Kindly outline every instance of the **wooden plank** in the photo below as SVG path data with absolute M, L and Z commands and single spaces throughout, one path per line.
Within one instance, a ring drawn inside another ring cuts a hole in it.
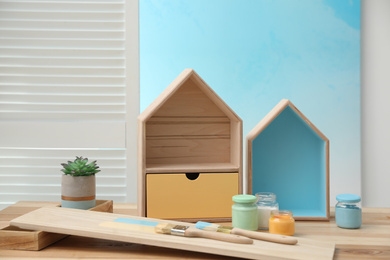
M 158 122 L 156 121 L 147 123 L 146 134 L 147 138 L 156 137 L 172 137 L 176 136 L 184 138 L 188 136 L 190 137 L 194 135 L 197 136 L 214 136 L 216 137 L 221 136 L 229 139 L 230 131 L 230 122 L 223 118 L 224 121 L 219 122 L 213 121 L 209 121 L 210 118 L 206 118 L 209 120 L 192 120 L 186 119 L 178 120 L 176 117 L 175 120 L 167 120 Z M 211 118 L 214 120 L 216 118 Z
M 11 221 L 11 224 L 22 228 L 35 229 L 72 235 L 91 237 L 126 242 L 193 251 L 252 259 L 332 259 L 334 252 L 334 243 L 325 242 L 321 242 L 304 238 L 300 238 L 297 245 L 286 245 L 255 240 L 253 245 L 236 244 L 200 238 L 190 238 L 138 231 L 127 229 L 126 230 L 113 227 L 106 227 L 103 223 L 111 222 L 118 218 L 146 219 L 142 217 L 130 217 L 126 215 L 113 214 L 57 208 L 42 208 L 15 219 Z M 164 220 L 163 222 L 188 225 L 192 224 Z M 161 221 L 154 219 L 147 219 L 153 221 Z
M 230 123 L 230 119 L 226 116 L 205 116 L 199 115 L 201 116 L 195 116 L 191 117 L 187 116 L 155 116 L 149 119 L 147 122 L 148 125 L 159 124 L 178 124 L 184 122 L 188 122 L 184 120 L 187 119 L 191 124 L 204 123 L 204 124 L 209 123 L 215 124 Z
M 163 163 L 165 164 L 149 164 L 146 169 L 146 173 L 178 173 L 201 172 L 211 172 L 215 173 L 222 172 L 239 172 L 239 166 L 231 163 L 208 163 L 186 164 L 169 164 Z
M 238 167 L 239 179 L 239 194 L 243 194 L 243 162 L 242 164 L 243 156 L 243 125 L 241 119 L 239 119 L 239 122 L 231 121 L 231 131 L 230 158 L 230 163 L 237 166 Z
M 145 128 L 146 123 L 138 116 L 137 123 L 137 206 L 138 204 L 137 210 L 139 216 L 145 216 L 146 190 L 146 180 L 145 182 L 146 176 L 146 126 Z
M 230 160 L 230 153 L 225 152 L 230 150 L 230 140 L 222 137 L 218 138 L 200 136 L 196 137 L 194 136 L 191 138 L 181 138 L 147 139 L 146 144 L 146 165 L 153 164 L 178 164 L 215 163 L 228 163 Z

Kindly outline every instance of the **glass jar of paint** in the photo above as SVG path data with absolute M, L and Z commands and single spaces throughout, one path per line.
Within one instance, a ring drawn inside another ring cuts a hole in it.
M 271 211 L 271 216 L 269 220 L 269 233 L 275 234 L 292 236 L 295 232 L 295 221 L 293 217 L 293 213 L 291 211 L 285 210 L 273 210 L 275 211 Z
M 335 217 L 337 226 L 348 229 L 356 229 L 361 227 L 362 219 L 362 213 L 360 203 L 361 199 L 360 196 L 352 194 L 340 194 L 336 196 L 337 203 L 335 209 Z
M 269 228 L 269 219 L 271 215 L 271 211 L 275 210 L 279 210 L 279 205 L 277 201 L 276 200 L 276 196 L 274 193 L 270 192 L 258 192 L 260 193 L 256 193 L 257 200 L 258 220 L 258 228 L 261 229 L 268 230 Z
M 234 203 L 232 207 L 232 226 L 238 228 L 249 230 L 257 230 L 258 228 L 257 206 L 256 205 L 257 198 L 252 195 L 245 195 L 237 195 L 233 196 L 233 201 Z

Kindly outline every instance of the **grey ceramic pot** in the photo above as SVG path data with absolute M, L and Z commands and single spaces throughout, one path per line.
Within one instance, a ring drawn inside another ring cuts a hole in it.
M 87 176 L 80 176 L 62 175 L 61 198 L 61 206 L 67 208 L 84 209 L 88 209 L 96 206 L 96 199 L 95 201 L 96 193 L 96 184 L 95 175 Z

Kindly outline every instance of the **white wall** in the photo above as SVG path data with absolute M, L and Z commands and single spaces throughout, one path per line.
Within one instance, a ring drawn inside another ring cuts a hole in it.
M 390 95 L 390 0 L 362 0 L 361 5 L 361 81 L 362 135 L 362 196 L 363 206 L 370 207 L 390 207 Z

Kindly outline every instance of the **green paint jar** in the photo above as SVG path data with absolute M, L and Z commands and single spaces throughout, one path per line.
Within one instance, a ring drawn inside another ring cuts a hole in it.
M 232 207 L 232 226 L 234 227 L 253 231 L 258 229 L 258 219 L 257 204 L 256 206 L 257 198 L 252 195 L 234 195 L 233 198 L 234 205 Z

